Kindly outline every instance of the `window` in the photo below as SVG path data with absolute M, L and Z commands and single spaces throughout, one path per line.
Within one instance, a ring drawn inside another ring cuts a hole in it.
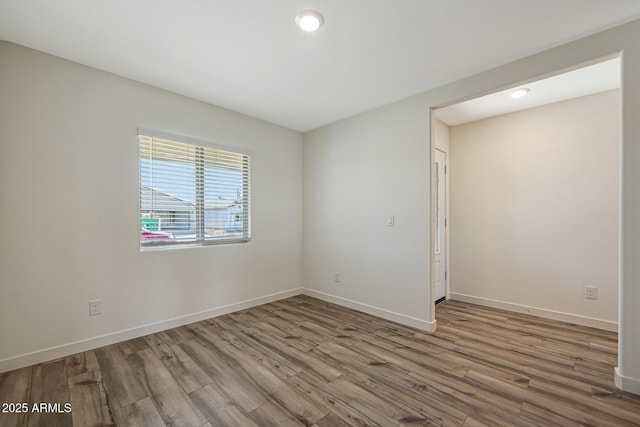
M 249 182 L 250 158 L 248 154 L 194 145 L 185 142 L 189 138 L 160 135 L 142 129 L 139 133 L 140 179 L 139 187 L 140 213 L 140 244 L 142 248 L 188 244 L 206 245 L 211 244 L 246 242 L 250 239 L 249 214 Z

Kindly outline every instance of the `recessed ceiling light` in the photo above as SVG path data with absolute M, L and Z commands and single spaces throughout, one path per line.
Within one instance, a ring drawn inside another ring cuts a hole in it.
M 295 20 L 297 26 L 304 31 L 311 32 L 317 31 L 323 24 L 324 20 L 323 16 L 319 12 L 312 10 L 306 10 L 301 12 L 296 15 Z
M 523 97 L 529 93 L 531 89 L 527 88 L 521 88 L 512 92 L 510 96 L 513 98 L 519 98 Z

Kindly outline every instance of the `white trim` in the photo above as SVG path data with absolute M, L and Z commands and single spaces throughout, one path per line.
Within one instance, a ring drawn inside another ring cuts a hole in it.
M 250 150 L 239 148 L 234 146 L 221 144 L 201 139 L 164 131 L 138 127 L 137 130 L 138 136 L 147 136 L 147 137 L 163 139 L 176 142 L 180 142 L 198 146 L 204 147 L 250 156 L 254 155 Z
M 431 322 L 391 311 L 329 294 L 307 288 L 303 288 L 303 294 L 309 296 L 345 307 L 353 309 L 382 318 L 419 329 L 428 332 L 434 332 L 436 329 L 436 321 Z
M 613 321 L 609 321 L 585 316 L 562 312 L 557 311 L 496 300 L 451 292 L 451 299 L 504 310 L 522 313 L 526 313 L 535 316 L 591 327 L 614 332 L 618 332 L 618 323 Z
M 116 332 L 69 343 L 5 359 L 0 360 L 0 373 L 68 356 L 73 354 L 132 339 L 173 328 L 257 306 L 301 294 L 303 288 L 297 288 L 231 304 L 202 311 Z
M 624 391 L 640 395 L 640 379 L 637 379 L 623 376 L 619 371 L 619 367 L 615 367 L 614 371 L 614 375 L 615 385 L 620 389 Z

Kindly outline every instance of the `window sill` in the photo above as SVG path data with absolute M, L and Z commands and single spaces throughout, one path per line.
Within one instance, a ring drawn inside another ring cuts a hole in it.
M 194 243 L 172 244 L 161 244 L 145 246 L 140 246 L 140 252 L 150 252 L 174 250 L 184 249 L 203 248 L 224 246 L 233 245 L 237 245 L 251 243 L 251 238 L 247 239 L 240 239 L 228 240 L 212 241 L 204 243 Z

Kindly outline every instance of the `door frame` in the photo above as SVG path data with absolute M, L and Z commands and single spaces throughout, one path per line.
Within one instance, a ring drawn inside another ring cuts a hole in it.
M 438 124 L 432 107 L 430 111 L 430 180 L 430 213 L 431 217 L 430 222 L 430 286 L 431 305 L 435 308 L 435 256 L 436 204 L 436 178 L 435 157 L 436 149 L 445 153 L 445 211 L 446 225 L 444 228 L 444 242 L 445 240 L 444 267 L 446 272 L 445 285 L 445 300 L 450 299 L 450 283 L 451 277 L 450 254 L 450 207 L 450 154 L 448 133 L 446 138 L 438 138 L 436 127 Z M 433 309 L 433 316 L 432 321 L 435 321 L 435 309 Z

